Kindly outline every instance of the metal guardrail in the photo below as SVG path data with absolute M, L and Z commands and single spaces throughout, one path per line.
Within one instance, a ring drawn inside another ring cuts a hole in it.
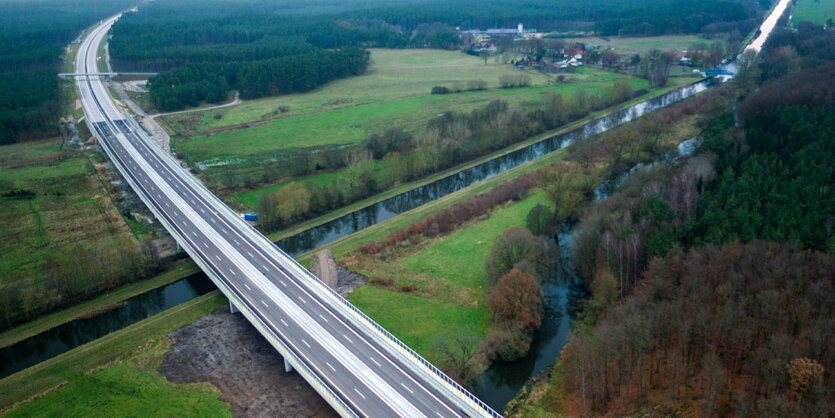
M 311 274 L 307 274 L 308 278 L 316 281 L 342 304 L 343 307 L 347 307 L 371 325 L 385 337 L 395 343 L 414 359 L 418 360 L 420 364 L 426 367 L 433 373 L 460 393 L 464 395 L 478 407 L 487 412 L 489 416 L 496 417 L 503 417 L 497 412 L 439 369 L 416 352 L 372 319 L 329 286 L 325 284 L 317 277 Z M 274 243 L 272 245 L 299 268 L 308 271 Z
M 117 76 L 121 75 L 128 76 L 154 76 L 159 74 L 157 73 L 135 72 L 106 72 L 84 73 L 79 73 L 75 72 L 73 73 L 58 73 L 59 78 L 60 77 L 89 76 Z
M 228 299 L 240 301 L 236 304 L 238 308 L 257 329 L 269 340 L 272 345 L 280 344 L 284 350 L 277 347 L 283 356 L 291 357 L 293 365 L 315 390 L 333 406 L 335 410 L 344 410 L 344 415 L 356 416 L 351 408 L 315 373 L 291 350 L 284 344 L 282 340 L 267 327 L 260 318 L 251 311 L 229 287 L 222 278 L 203 258 L 198 252 L 194 250 L 189 242 L 183 238 L 178 230 L 172 226 L 168 220 L 152 202 L 142 187 L 136 183 L 132 177 L 120 163 L 114 163 L 120 160 L 111 149 L 106 140 L 101 139 L 102 148 L 121 174 L 136 192 L 140 198 L 177 241 L 206 273 Z M 91 132 L 95 132 L 88 118 L 86 122 Z
M 293 365 L 315 390 L 336 410 L 346 416 L 356 416 L 352 409 L 315 373 L 267 327 L 259 317 L 250 311 L 249 307 L 241 301 L 211 266 L 207 264 L 203 258 L 168 220 L 154 204 L 143 187 L 136 182 L 126 167 L 121 164 L 121 160 L 115 153 L 106 139 L 100 138 L 99 142 L 102 148 L 122 176 L 131 186 L 143 202 L 179 243 L 201 267 L 227 298 L 237 300 L 238 308 L 244 307 L 243 311 L 249 320 L 270 342 L 282 355 L 290 358 Z M 114 122 L 106 114 L 103 108 L 100 108 L 107 124 L 115 134 L 119 132 Z M 89 118 L 85 118 L 85 123 L 94 135 L 97 131 Z M 147 136 L 141 127 L 138 131 L 141 136 Z M 138 126 L 133 118 L 128 116 L 131 121 Z M 91 90 L 91 95 L 95 93 Z
M 255 236 L 261 238 L 279 251 L 281 255 L 295 265 L 296 269 L 304 272 L 307 279 L 313 281 L 320 288 L 330 293 L 343 308 L 347 308 L 376 329 L 385 338 L 393 342 L 399 347 L 410 357 L 425 367 L 433 374 L 447 384 L 472 403 L 474 407 L 484 410 L 490 417 L 502 417 L 502 415 L 494 410 L 489 406 L 416 352 L 373 320 L 333 289 L 325 284 L 317 277 L 309 272 L 273 242 L 266 238 L 263 234 L 248 223 L 243 223 L 251 229 Z M 146 133 L 132 117 L 127 117 L 136 128 L 142 139 L 151 142 L 155 150 L 162 151 L 175 167 L 185 171 L 186 177 L 193 185 L 198 192 L 205 190 L 205 186 L 201 184 L 193 184 L 197 182 L 189 172 L 174 164 L 172 159 L 148 137 Z M 221 201 L 221 207 L 234 217 L 239 219 L 236 213 Z M 217 199 L 216 195 L 210 194 L 211 198 Z

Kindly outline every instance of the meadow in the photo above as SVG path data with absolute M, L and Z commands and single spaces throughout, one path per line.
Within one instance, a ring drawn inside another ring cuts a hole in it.
M 109 192 L 94 165 L 93 157 L 77 152 L 69 152 L 62 149 L 62 141 L 53 139 L 2 146 L 0 152 L 0 245 L 4 250 L 0 256 L 0 323 L 8 321 L 21 312 L 11 311 L 11 299 L 24 298 L 33 312 L 59 301 L 65 296 L 57 293 L 53 281 L 48 278 L 48 262 L 55 257 L 80 251 L 108 251 L 114 248 L 135 247 L 137 241 L 129 226 L 113 204 Z
M 525 225 L 526 215 L 535 204 L 547 204 L 545 193 L 540 191 L 520 201 L 493 211 L 488 219 L 470 223 L 448 235 L 420 244 L 417 250 L 411 249 L 396 260 L 353 254 L 341 260 L 345 265 L 372 278 L 385 278 L 384 282 L 374 281 L 351 292 L 350 301 L 419 353 L 434 362 L 440 361 L 433 349 L 433 342 L 440 336 L 460 328 L 473 327 L 483 337 L 491 320 L 487 307 L 487 287 L 485 283 L 484 264 L 495 238 L 508 228 Z
M 795 26 L 798 22 L 807 21 L 821 25 L 826 24 L 827 19 L 835 19 L 835 2 L 828 0 L 797 0 L 792 13 L 792 22 Z
M 178 130 L 197 131 L 251 122 L 280 115 L 289 116 L 353 105 L 389 100 L 403 96 L 428 94 L 433 86 L 444 85 L 451 87 L 458 83 L 464 86 L 471 80 L 481 79 L 487 82 L 489 87 L 498 87 L 501 75 L 519 73 L 513 66 L 501 64 L 492 59 L 488 60 L 487 65 L 479 58 L 457 52 L 425 49 L 371 49 L 372 66 L 366 74 L 331 82 L 308 93 L 287 95 L 246 101 L 235 107 L 191 114 L 170 115 L 165 118 Z M 550 81 L 548 77 L 531 71 L 532 85 L 545 85 Z M 280 105 L 289 108 L 285 114 L 279 111 Z
M 500 89 L 498 79 L 505 74 L 519 75 L 520 71 L 509 65 L 497 63 L 490 58 L 486 66 L 479 58 L 451 51 L 423 50 L 373 50 L 372 57 L 375 63 L 369 74 L 333 82 L 310 93 L 291 95 L 245 102 L 237 106 L 203 112 L 165 116 L 171 127 L 181 135 L 172 138 L 175 148 L 194 164 L 201 162 L 236 161 L 241 158 L 280 149 L 337 146 L 358 143 L 373 133 L 381 133 L 393 127 L 400 127 L 407 131 L 416 132 L 431 118 L 448 111 L 466 112 L 483 107 L 492 100 L 505 100 L 512 107 L 531 109 L 542 107 L 546 93 L 559 93 L 565 96 L 573 95 L 581 88 L 592 94 L 620 79 L 627 79 L 633 89 L 648 88 L 648 83 L 644 80 L 590 68 L 580 68 L 577 73 L 565 75 L 565 82 L 560 83 L 539 72 L 528 70 L 522 72 L 531 78 L 531 87 L 512 89 Z M 429 95 L 431 88 L 437 85 L 466 87 L 468 80 L 487 80 L 488 90 L 444 95 Z M 225 126 L 230 128 L 218 132 L 198 133 L 209 129 L 218 129 Z M 279 106 L 289 111 L 281 113 Z

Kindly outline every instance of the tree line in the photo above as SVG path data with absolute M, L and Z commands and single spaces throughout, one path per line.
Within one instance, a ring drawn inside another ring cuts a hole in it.
M 572 340 L 563 350 L 558 388 L 574 398 L 553 399 L 551 407 L 578 410 L 585 414 L 616 414 L 642 406 L 650 391 L 666 396 L 656 410 L 674 412 L 687 397 L 702 415 L 730 415 L 829 416 L 835 409 L 831 401 L 835 388 L 831 370 L 835 362 L 830 346 L 835 318 L 830 288 L 835 281 L 833 214 L 835 210 L 833 159 L 833 98 L 831 82 L 835 67 L 819 57 L 829 54 L 811 45 L 826 46 L 830 35 L 820 29 L 803 29 L 793 33 L 784 32 L 764 48 L 760 57 L 745 57 L 744 77 L 734 82 L 746 96 L 735 109 L 709 120 L 703 129 L 700 153 L 675 167 L 657 167 L 633 178 L 623 189 L 582 217 L 574 254 L 578 267 L 594 297 L 588 301 Z M 800 39 L 816 39 L 812 44 L 803 44 L 800 55 L 792 44 Z M 753 91 L 759 81 L 767 82 Z
M 481 1 L 467 0 L 433 1 L 418 4 L 409 4 L 377 8 L 369 10 L 346 12 L 348 16 L 371 16 L 395 25 L 412 28 L 422 23 L 441 22 L 451 26 L 469 29 L 483 29 L 499 27 L 514 28 L 522 21 L 527 28 L 535 28 L 541 31 L 593 30 L 601 35 L 654 35 L 678 33 L 727 32 L 743 24 L 747 28 L 753 27 L 757 9 L 765 9 L 770 5 L 766 2 L 758 3 L 711 0 L 700 2 L 689 2 L 677 0 L 666 0 L 649 3 L 634 0 L 597 2 L 589 0 L 556 2 L 544 0 L 526 1 L 525 7 L 496 0 Z
M 59 86 L 58 74 L 64 47 L 76 37 L 81 30 L 103 17 L 134 4 L 133 0 L 108 1 L 102 0 L 83 0 L 70 4 L 57 0 L 43 0 L 35 2 L 0 2 L 0 37 L 3 41 L 0 45 L 0 88 L 4 93 L 0 100 L 0 145 L 30 139 L 59 135 L 60 104 L 63 100 Z
M 5 278 L 0 297 L 0 329 L 7 329 L 17 324 L 62 307 L 70 306 L 87 299 L 92 296 L 141 279 L 151 277 L 160 271 L 162 264 L 151 244 L 147 242 L 141 245 L 137 245 L 131 242 L 123 242 L 112 246 L 93 249 L 75 245 L 67 250 L 53 253 L 44 260 L 45 277 L 38 283 L 33 283 L 28 280 L 17 280 L 13 277 Z
M 531 111 L 510 108 L 506 102 L 495 99 L 483 108 L 466 113 L 447 112 L 428 121 L 425 130 L 414 134 L 395 128 L 371 136 L 356 147 L 324 152 L 304 157 L 299 154 L 312 151 L 290 151 L 294 157 L 278 159 L 288 163 L 276 170 L 265 170 L 264 175 L 301 176 L 322 168 L 341 169 L 342 178 L 328 185 L 315 185 L 300 183 L 290 191 L 279 192 L 281 198 L 265 195 L 256 209 L 263 214 L 258 224 L 265 230 L 273 230 L 374 194 L 399 181 L 412 181 L 470 160 L 586 116 L 591 112 L 628 100 L 646 92 L 633 90 L 626 81 L 620 81 L 594 95 L 581 89 L 575 96 L 565 98 L 558 94 L 547 94 L 543 108 Z M 374 174 L 374 161 L 397 160 L 397 170 L 379 181 Z M 275 201 L 307 201 L 303 204 L 282 206 L 283 210 L 276 210 Z M 237 180 L 232 173 L 233 168 L 223 168 L 230 171 L 230 180 Z M 278 178 L 261 178 L 267 183 Z M 225 184 L 228 188 L 237 184 Z
M 230 89 L 238 90 L 241 97 L 247 99 L 279 94 L 295 93 L 308 91 L 331 80 L 364 73 L 370 62 L 370 52 L 356 48 L 349 47 L 336 51 L 314 50 L 304 54 L 287 56 L 265 60 L 227 63 L 211 62 L 189 64 L 173 70 L 164 72 L 150 79 L 148 83 L 150 94 L 156 108 L 162 111 L 168 111 L 180 109 L 186 106 L 196 106 L 201 102 L 217 103 L 226 99 Z

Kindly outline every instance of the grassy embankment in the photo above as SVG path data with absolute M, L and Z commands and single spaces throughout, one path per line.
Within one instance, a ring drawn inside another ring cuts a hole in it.
M 142 92 L 126 91 L 129 98 L 148 114 L 153 114 L 156 110 L 151 100 L 150 93 Z
M 164 339 L 165 335 L 207 314 L 226 303 L 226 299 L 217 292 L 212 292 L 34 366 L 0 381 L 0 414 L 12 416 L 126 416 L 159 415 L 230 416 L 228 405 L 218 400 L 220 390 L 208 383 L 175 385 L 167 381 L 157 370 L 171 342 Z
M 143 294 L 149 291 L 182 279 L 200 271 L 195 264 L 186 261 L 155 277 L 128 285 L 86 302 L 44 316 L 32 321 L 11 329 L 0 334 L 0 348 L 4 348 L 78 318 L 90 317 L 107 310 L 132 297 Z
M 792 23 L 795 27 L 799 22 L 806 21 L 821 25 L 825 24 L 828 18 L 835 19 L 835 2 L 828 0 L 797 0 L 792 13 Z

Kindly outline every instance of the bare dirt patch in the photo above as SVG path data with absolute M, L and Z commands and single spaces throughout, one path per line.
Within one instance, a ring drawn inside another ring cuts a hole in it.
M 337 264 L 332 253 L 329 249 L 325 249 L 316 253 L 313 259 L 313 263 L 310 271 L 323 282 L 328 286 L 335 290 L 342 296 L 347 298 L 350 293 L 356 288 L 364 284 L 369 280 L 364 275 L 353 272 L 348 268 Z
M 335 411 L 295 372 L 285 373 L 281 356 L 248 322 L 241 314 L 229 314 L 228 306 L 214 312 L 168 335 L 175 340 L 158 371 L 173 383 L 210 382 L 222 391 L 221 400 L 228 403 L 234 416 L 258 417 L 264 416 L 323 417 L 336 417 Z

